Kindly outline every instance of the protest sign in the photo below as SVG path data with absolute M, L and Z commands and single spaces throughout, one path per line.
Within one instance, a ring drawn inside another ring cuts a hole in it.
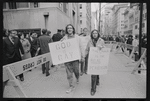
M 90 47 L 90 49 L 88 61 L 88 69 L 87 74 L 98 75 L 102 75 L 107 74 L 109 60 L 110 48 L 104 48 L 101 50 L 97 49 L 99 48 L 94 47 Z
M 70 39 L 62 41 L 51 43 L 49 43 L 49 47 L 52 60 L 53 64 L 55 65 L 67 62 L 81 59 L 80 51 L 79 49 L 79 45 L 76 39 L 75 38 L 71 38 L 73 39 Z

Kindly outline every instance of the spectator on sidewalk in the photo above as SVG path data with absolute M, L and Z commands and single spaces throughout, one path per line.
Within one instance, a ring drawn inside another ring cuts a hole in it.
M 44 54 L 50 52 L 48 44 L 52 42 L 52 39 L 48 36 L 47 35 L 47 29 L 43 29 L 42 32 L 43 35 L 38 38 L 39 39 L 38 42 L 39 45 L 37 46 L 39 46 L 41 51 L 40 50 L 41 54 Z M 46 76 L 49 76 L 51 74 L 49 72 L 50 68 L 49 67 L 50 61 L 45 62 L 47 63 L 42 64 L 42 73 L 44 74 L 46 71 Z
M 132 42 L 132 46 L 137 47 L 139 46 L 139 39 L 138 41 L 139 37 L 138 35 L 135 35 L 135 37 Z M 138 51 L 135 51 L 134 53 L 135 57 L 135 61 L 138 61 L 139 57 L 138 56 Z
M 3 41 L 3 54 L 5 54 L 6 58 L 5 57 L 6 61 L 6 64 L 9 64 L 23 60 L 21 58 L 21 56 L 20 51 L 23 55 L 24 53 L 24 51 L 21 43 L 19 39 L 19 38 L 16 37 L 17 32 L 16 34 L 16 32 L 12 30 L 12 32 L 11 30 L 8 36 L 9 37 L 6 37 Z M 23 73 L 19 75 L 18 75 L 21 81 L 24 81 L 24 78 Z M 17 79 L 17 76 L 16 77 Z
M 31 32 L 30 35 L 30 37 L 28 39 L 31 45 L 31 49 L 30 50 L 32 58 L 33 57 L 35 56 L 39 46 L 38 45 L 38 38 L 36 37 L 36 33 L 35 32 Z
M 86 56 L 87 56 L 89 57 L 89 53 L 90 47 L 97 47 L 101 50 L 104 46 L 105 48 L 104 44 L 105 45 L 104 41 L 101 37 L 100 39 L 100 35 L 98 31 L 99 30 L 94 29 L 91 33 L 91 38 L 88 43 L 86 49 L 84 58 Z M 96 85 L 99 85 L 99 75 L 91 75 L 91 95 L 94 95 L 96 91 Z M 84 60 L 83 58 L 82 60 Z
M 132 35 L 129 35 L 126 43 L 130 45 L 132 45 L 133 37 Z M 132 50 L 133 49 L 128 49 L 127 47 L 127 50 L 129 50 L 129 56 L 131 54 Z
M 24 51 L 24 55 L 22 57 L 23 61 L 25 59 L 31 58 L 31 54 L 30 51 L 31 45 L 29 41 L 25 38 L 23 33 L 21 32 L 18 33 L 18 39 L 19 37 L 21 44 L 22 42 L 22 46 Z
M 64 63 L 66 67 L 67 78 L 69 83 L 70 88 L 65 92 L 68 93 L 69 93 L 75 88 L 73 82 L 73 72 L 75 74 L 76 80 L 77 85 L 79 82 L 79 60 L 76 60 L 74 61 Z M 74 38 L 76 39 L 79 45 L 80 50 L 81 54 L 82 57 L 83 55 L 81 49 L 81 42 L 80 37 L 76 34 L 75 33 L 75 27 L 74 29 L 73 25 L 69 24 L 66 26 L 66 34 L 61 40 L 61 41 L 69 39 Z
M 61 41 L 59 40 L 63 38 L 63 36 L 61 32 L 63 30 L 59 29 L 58 28 L 56 35 L 55 33 L 52 37 L 53 42 Z

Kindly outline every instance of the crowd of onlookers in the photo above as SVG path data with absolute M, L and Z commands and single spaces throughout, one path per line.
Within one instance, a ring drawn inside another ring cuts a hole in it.
M 103 35 L 102 38 L 104 41 L 113 41 L 126 43 L 132 45 L 136 46 L 134 45 L 136 44 L 132 41 L 136 39 L 138 41 L 136 42 L 137 44 L 139 40 L 139 36 L 138 35 L 132 36 L 134 35 L 125 35 L 127 36 L 123 35 L 119 36 L 121 35 L 116 36 L 118 35 Z M 146 48 L 147 42 L 147 36 L 144 34 L 143 33 L 141 40 L 141 46 L 144 48 Z
M 121 42 L 135 46 L 138 46 L 139 44 L 139 36 L 137 35 L 135 35 L 134 39 L 132 35 L 125 36 L 125 35 L 120 36 L 114 35 L 105 35 L 101 36 L 98 31 L 99 30 L 94 30 L 90 33 L 92 34 L 87 34 L 87 30 L 85 27 L 84 31 L 83 29 L 84 33 L 78 34 L 75 33 L 75 31 L 74 27 L 70 24 L 68 25 L 67 25 L 65 30 L 61 29 L 58 29 L 56 34 L 53 34 L 52 36 L 51 31 L 50 31 L 46 29 L 42 29 L 42 30 L 40 35 L 35 32 L 31 32 L 27 34 L 26 34 L 22 32 L 18 32 L 14 30 L 8 30 L 4 29 L 3 32 L 3 65 L 5 65 L 20 61 L 26 59 L 40 55 L 50 52 L 48 45 L 48 43 L 55 42 L 59 41 L 63 39 L 76 38 L 77 40 L 81 38 L 79 36 L 83 37 L 85 36 L 88 41 L 90 48 L 90 45 L 96 47 L 97 42 L 102 43 L 104 43 L 104 41 L 112 41 Z M 65 64 L 67 66 L 67 79 L 71 81 L 68 82 L 72 82 L 72 80 L 71 78 L 70 80 L 70 75 L 72 79 L 72 70 L 70 71 L 69 67 L 70 68 L 72 68 L 73 65 L 69 65 L 74 63 L 78 66 L 79 65 L 79 61 L 73 61 Z M 42 73 L 47 75 L 48 76 L 50 75 L 49 70 L 50 70 L 49 66 L 50 64 L 49 62 L 51 61 L 45 62 L 47 63 L 42 64 Z M 86 64 L 88 59 L 86 59 L 87 56 L 81 59 L 82 60 L 83 60 L 83 65 L 81 61 L 81 76 L 85 72 L 86 74 L 87 70 L 88 69 L 82 68 L 82 67 L 86 67 L 87 68 Z M 146 48 L 147 44 L 147 39 L 146 35 L 143 35 L 142 38 L 142 47 Z M 23 73 L 15 77 L 23 81 L 24 81 L 24 77 Z M 97 75 L 92 77 L 93 83 L 96 80 L 100 81 L 99 80 Z M 79 73 L 78 72 L 76 73 L 77 77 L 77 82 L 80 82 L 78 81 L 79 77 Z M 132 50 L 128 48 L 130 55 Z M 52 63 L 51 67 L 55 67 Z M 100 85 L 98 81 L 96 85 Z M 101 40 L 102 40 L 102 42 L 98 42 Z M 7 81 L 3 84 L 7 83 Z M 84 63 L 85 60 L 86 63 Z M 94 95 L 94 93 L 91 94 Z M 33 70 L 28 70 L 31 71 Z M 94 85 L 96 84 L 91 84 Z

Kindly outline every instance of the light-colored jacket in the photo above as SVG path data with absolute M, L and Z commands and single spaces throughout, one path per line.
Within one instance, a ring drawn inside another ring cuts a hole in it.
M 83 56 L 83 54 L 81 41 L 81 37 L 75 34 L 74 33 L 73 37 L 69 37 L 67 34 L 59 41 L 68 40 L 66 39 L 76 38 L 77 41 L 79 45 L 79 49 L 81 50 L 79 50 L 81 54 L 81 59 Z
M 90 47 L 94 47 L 92 40 L 91 38 L 88 43 L 85 51 L 85 55 L 83 56 L 84 58 L 88 55 L 90 48 Z M 96 47 L 105 47 L 105 44 L 103 39 L 101 38 L 99 38 L 96 44 Z

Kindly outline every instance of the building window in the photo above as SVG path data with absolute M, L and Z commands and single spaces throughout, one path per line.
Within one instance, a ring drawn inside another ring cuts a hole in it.
M 147 13 L 145 13 L 145 20 L 147 17 Z
M 17 9 L 16 2 L 8 2 L 9 8 L 10 9 Z
M 139 26 L 135 25 L 135 29 L 139 28 L 137 27 Z
M 3 3 L 3 9 L 6 9 L 6 3 L 7 2 Z
M 30 3 L 30 8 L 35 8 L 39 7 L 39 6 L 38 2 L 33 2 L 35 3 Z
M 142 28 L 146 27 L 145 26 L 145 23 L 142 23 Z
M 82 4 L 80 4 L 80 9 L 82 9 Z
M 80 17 L 82 17 L 82 12 L 80 12 Z
M 66 14 L 67 12 L 67 3 L 63 3 L 63 10 Z
M 82 20 L 80 20 L 80 24 L 82 24 Z
M 27 2 L 18 2 L 20 3 L 17 2 L 16 4 L 17 8 L 29 8 L 29 3 Z

